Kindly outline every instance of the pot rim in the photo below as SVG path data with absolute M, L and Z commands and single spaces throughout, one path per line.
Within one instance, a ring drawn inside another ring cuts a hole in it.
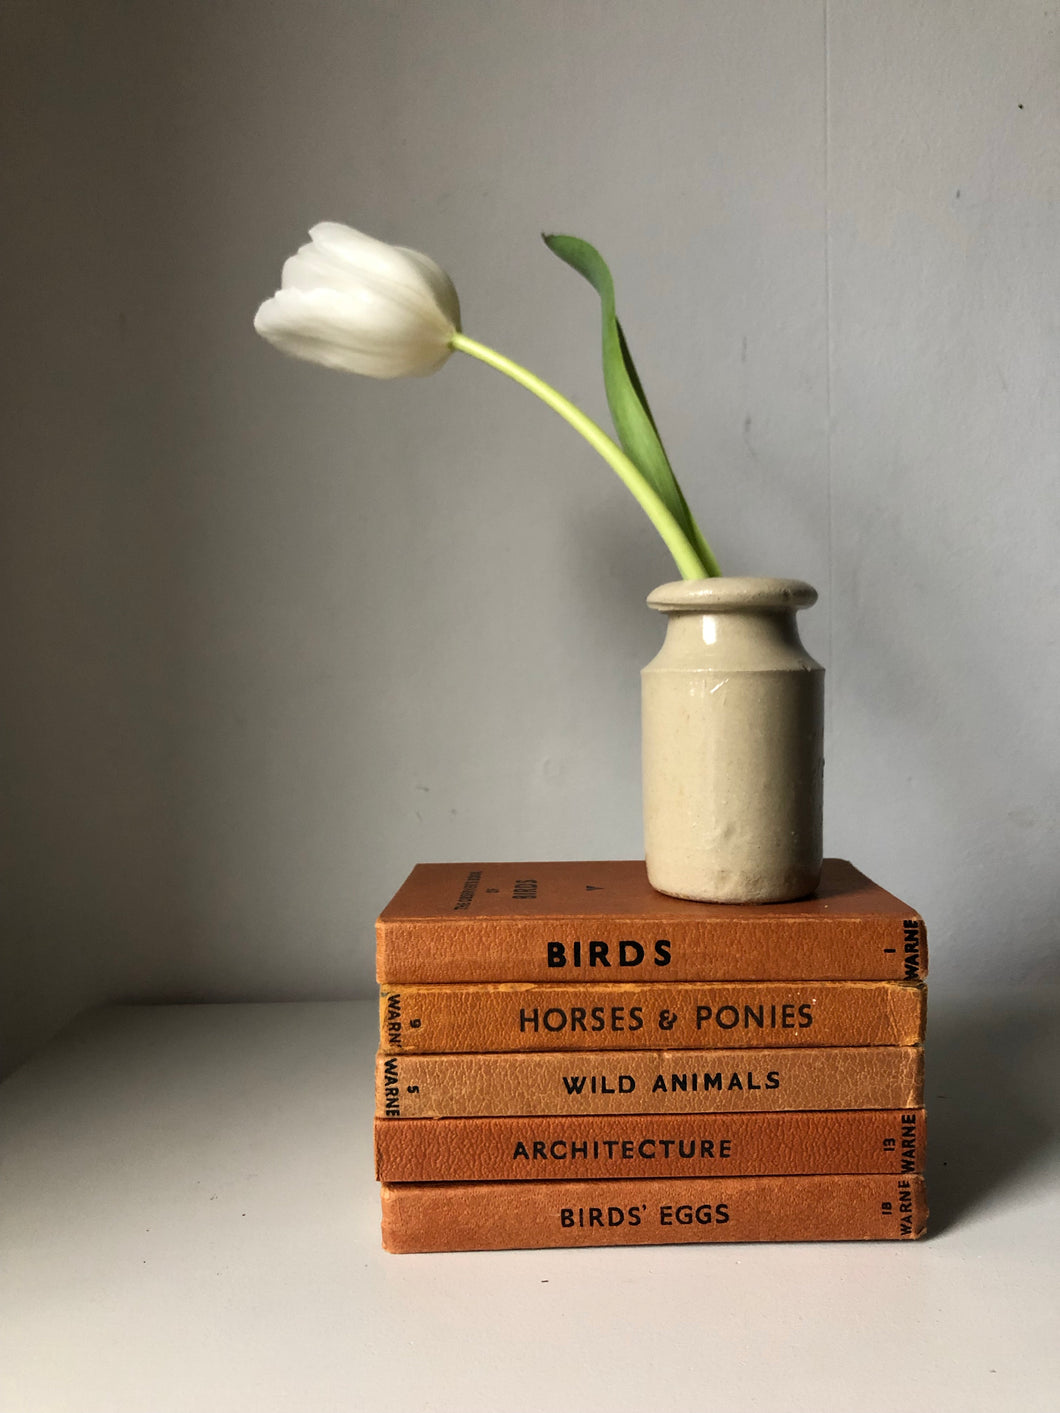
M 719 577 L 674 581 L 661 585 L 652 591 L 646 601 L 649 607 L 667 613 L 708 613 L 742 611 L 794 611 L 811 606 L 818 600 L 818 592 L 809 584 L 801 580 L 763 577 Z

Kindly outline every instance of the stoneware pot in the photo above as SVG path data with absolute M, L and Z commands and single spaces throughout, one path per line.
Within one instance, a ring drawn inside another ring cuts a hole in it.
M 804 582 L 783 579 L 722 577 L 664 584 L 649 596 L 647 604 L 669 616 L 662 650 L 642 671 L 643 787 L 645 847 L 649 882 L 662 893 L 695 900 L 757 903 L 788 900 L 812 894 L 820 878 L 822 846 L 823 720 L 823 668 L 806 653 L 799 638 L 795 614 L 817 600 L 816 590 Z

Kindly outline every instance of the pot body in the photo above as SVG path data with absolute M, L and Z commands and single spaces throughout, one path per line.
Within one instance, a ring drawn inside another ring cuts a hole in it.
M 642 747 L 645 850 L 649 880 L 657 890 L 675 896 L 706 901 L 763 903 L 793 899 L 811 894 L 819 882 L 822 850 L 823 700 L 824 669 L 807 654 L 799 638 L 795 613 L 817 601 L 814 588 L 796 580 L 723 577 L 665 584 L 648 596 L 648 605 L 668 614 L 667 636 L 659 653 L 642 672 Z

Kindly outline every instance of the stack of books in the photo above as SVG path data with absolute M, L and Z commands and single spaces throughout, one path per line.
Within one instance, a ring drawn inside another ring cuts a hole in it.
M 381 1047 L 377 1064 L 376 1170 L 382 1185 L 383 1245 L 393 1253 L 660 1243 L 916 1238 L 925 1227 L 923 1073 L 926 950 L 922 918 L 844 861 L 827 860 L 817 894 L 794 903 L 759 905 L 708 904 L 670 898 L 650 888 L 643 861 L 417 865 L 378 921 L 378 974 L 381 985 Z

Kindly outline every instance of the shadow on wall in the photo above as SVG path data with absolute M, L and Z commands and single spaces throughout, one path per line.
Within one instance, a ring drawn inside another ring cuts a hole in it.
M 940 1008 L 937 1017 L 929 1011 L 926 1100 L 928 1115 L 928 1194 L 931 1207 L 930 1233 L 937 1234 L 972 1218 L 977 1210 L 994 1201 L 1060 1140 L 1060 1107 L 1054 1078 L 1060 1069 L 1060 994 L 1045 992 L 1019 1000 L 1003 999 L 997 1005 L 981 998 Z
M 979 981 L 1060 983 L 1060 939 L 1053 885 L 1060 774 L 1052 707 L 1058 684 L 1049 579 L 1029 557 L 1006 565 L 998 549 L 969 543 L 960 508 L 914 491 L 906 502 L 890 504 L 837 481 L 834 595 L 835 661 L 829 663 L 832 759 L 826 763 L 826 814 L 836 771 L 843 771 L 841 837 L 869 842 L 879 855 L 901 860 L 903 882 L 896 887 L 926 915 L 939 963 L 951 957 Z M 896 470 L 880 452 L 863 484 L 888 485 Z M 1028 504 L 1013 503 L 1013 516 L 1028 515 Z M 978 557 L 975 574 L 965 570 Z

